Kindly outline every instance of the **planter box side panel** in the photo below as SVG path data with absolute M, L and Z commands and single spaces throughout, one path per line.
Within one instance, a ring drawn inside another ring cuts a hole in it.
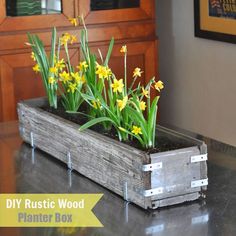
M 152 158 L 152 163 L 162 163 L 162 168 L 158 170 L 153 170 L 151 177 L 151 182 L 152 188 L 162 188 L 163 190 L 162 194 L 156 195 L 151 199 L 154 200 L 173 197 L 188 194 L 195 192 L 199 192 L 201 188 L 191 188 L 191 181 L 195 180 L 199 180 L 201 178 L 200 169 L 200 163 L 191 163 L 191 156 L 195 156 L 200 154 L 198 147 L 193 147 L 189 148 L 173 151 L 160 153 L 161 154 L 155 154 Z
M 144 208 L 151 207 L 150 199 L 146 199 L 143 195 L 143 191 L 150 188 L 150 173 L 146 173 L 142 171 L 142 167 L 143 163 L 148 163 L 149 157 L 143 152 L 101 135 L 89 130 L 82 132 L 78 131 L 79 126 L 63 119 L 48 113 L 38 108 L 33 108 L 23 103 L 18 104 L 19 119 L 21 130 L 21 135 L 24 141 L 32 144 L 32 134 L 33 136 L 33 145 L 37 147 L 65 163 L 68 163 L 68 155 L 69 153 L 73 169 L 77 170 L 81 174 L 102 185 L 116 193 Z

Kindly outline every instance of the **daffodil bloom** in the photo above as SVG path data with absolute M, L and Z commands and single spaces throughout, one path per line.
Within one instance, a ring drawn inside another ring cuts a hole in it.
M 49 77 L 48 82 L 50 84 L 54 84 L 56 81 L 54 77 Z
M 58 71 L 57 67 L 50 67 L 49 72 L 55 74 L 59 73 L 58 72 Z
M 70 74 L 65 71 L 62 71 L 64 72 L 59 74 L 60 80 L 61 81 L 65 84 L 66 83 L 70 81 L 71 79 L 70 75 L 68 75 Z
M 120 111 L 122 111 L 125 107 L 127 103 L 128 99 L 128 96 L 126 96 L 121 100 L 117 99 L 117 105 Z
M 117 80 L 118 79 L 114 79 L 113 83 L 111 85 L 112 89 L 113 87 L 113 92 L 117 92 L 117 91 L 121 93 L 123 90 L 124 86 L 123 79 Z
M 75 35 L 71 35 L 70 40 L 71 45 L 72 44 L 76 42 L 77 42 L 77 37 Z
M 83 71 L 84 69 L 85 73 L 88 67 L 88 65 L 86 61 L 83 61 L 82 63 L 81 61 L 77 67 L 80 71 Z
M 146 97 L 147 98 L 149 98 L 149 91 L 147 89 L 146 91 L 144 87 L 142 87 L 142 95 Z
M 132 133 L 136 135 L 142 134 L 142 132 L 141 128 L 137 126 L 133 126 Z
M 60 71 L 61 71 L 65 68 L 65 64 L 64 59 L 62 59 L 58 61 L 54 64 L 56 64 L 55 67 Z
M 142 101 L 140 101 L 139 104 L 140 109 L 143 111 L 145 111 L 146 107 L 146 102 Z
M 158 90 L 160 93 L 160 90 L 164 88 L 164 86 L 163 82 L 159 80 L 159 81 L 154 83 L 156 84 L 154 85 L 156 90 Z
M 96 74 L 98 75 L 99 79 L 108 79 L 112 74 L 112 72 L 110 68 L 106 66 L 102 66 L 98 64 L 97 63 L 96 70 Z
M 60 44 L 65 46 L 65 44 L 66 46 L 68 42 L 71 38 L 71 35 L 68 33 L 67 33 L 63 34 L 63 35 L 60 39 Z
M 92 101 L 92 106 L 96 109 L 100 109 L 101 107 L 101 101 L 100 103 L 99 99 Z
M 141 77 L 141 73 L 142 75 L 143 71 L 141 71 L 141 69 L 137 67 L 137 69 L 136 67 L 134 71 L 133 72 L 133 77 Z
M 36 61 L 36 58 L 34 52 L 31 52 L 31 58 L 34 60 L 32 61 Z
M 40 68 L 38 64 L 37 64 L 32 68 L 33 70 L 33 71 L 37 73 L 40 72 Z
M 81 75 L 81 80 L 82 84 L 86 83 L 86 80 L 84 74 L 82 77 Z
M 123 45 L 120 50 L 121 53 L 127 53 L 127 46 L 125 45 Z
M 69 18 L 69 20 L 72 25 L 77 26 L 78 25 L 78 21 L 77 18 Z
M 74 79 L 77 84 L 82 83 L 84 83 L 84 79 L 80 76 L 78 72 L 75 73 L 71 72 L 72 79 L 73 77 Z
M 73 94 L 77 88 L 77 84 L 75 83 L 69 83 L 68 89 L 67 92 L 71 92 Z

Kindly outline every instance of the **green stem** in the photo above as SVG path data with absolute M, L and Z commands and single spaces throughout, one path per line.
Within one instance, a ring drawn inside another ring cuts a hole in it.
M 67 42 L 65 45 L 65 50 L 68 64 L 69 71 L 71 74 L 72 70 L 72 66 L 71 66 L 69 54 Z
M 124 62 L 124 73 L 125 87 L 125 97 L 127 94 L 127 54 L 125 51 Z

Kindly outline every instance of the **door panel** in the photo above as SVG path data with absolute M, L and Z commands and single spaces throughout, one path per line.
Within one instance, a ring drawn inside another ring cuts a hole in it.
M 0 103 L 2 104 L 1 108 L 0 119 L 1 121 L 16 120 L 17 118 L 16 106 L 18 101 L 25 99 L 33 98 L 41 96 L 45 96 L 45 94 L 42 82 L 40 76 L 35 74 L 32 70 L 34 63 L 31 58 L 29 53 L 23 53 L 25 54 L 8 55 L 0 57 L 0 85 L 1 83 L 0 92 Z M 71 60 L 72 64 L 77 64 L 79 57 L 79 50 L 71 49 Z

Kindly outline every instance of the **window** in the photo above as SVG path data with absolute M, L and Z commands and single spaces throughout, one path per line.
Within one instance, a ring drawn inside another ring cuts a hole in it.
M 57 14 L 62 12 L 62 5 L 61 0 L 7 0 L 6 3 L 7 16 L 27 16 L 32 15 L 51 14 Z

